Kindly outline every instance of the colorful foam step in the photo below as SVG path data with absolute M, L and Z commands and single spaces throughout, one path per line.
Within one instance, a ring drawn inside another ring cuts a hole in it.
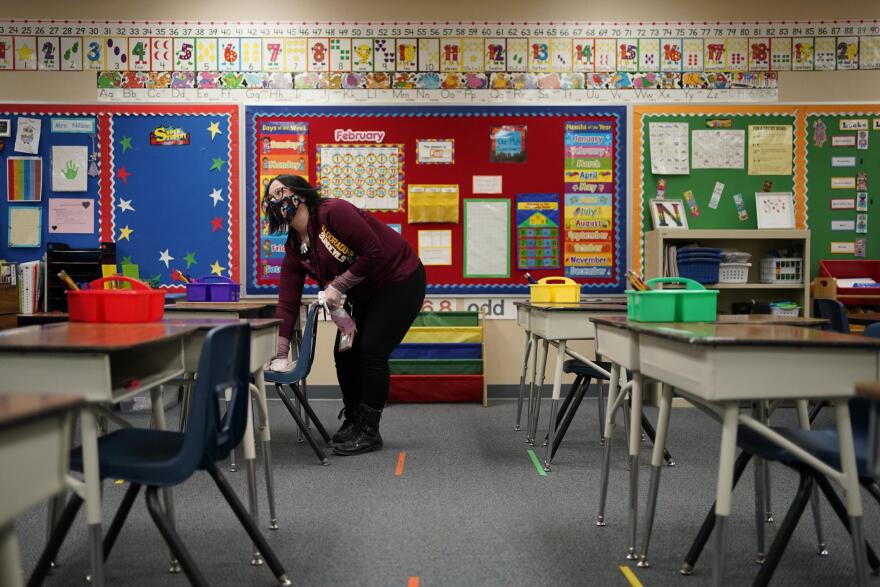
M 389 361 L 391 374 L 416 375 L 468 375 L 483 374 L 483 361 L 479 359 L 393 359 Z
M 482 375 L 390 375 L 389 400 L 400 402 L 453 402 L 482 401 L 484 384 Z
M 478 312 L 454 311 L 452 312 L 423 312 L 418 315 L 412 326 L 417 327 L 446 327 L 469 326 L 479 326 L 479 316 Z
M 407 343 L 478 343 L 482 342 L 482 327 L 477 326 L 445 327 L 432 327 L 413 327 L 409 329 L 402 342 Z
M 482 359 L 482 345 L 478 343 L 402 343 L 391 354 L 391 359 Z

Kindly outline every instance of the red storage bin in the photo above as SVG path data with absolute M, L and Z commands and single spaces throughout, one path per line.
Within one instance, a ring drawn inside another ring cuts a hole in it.
M 825 297 L 835 299 L 846 305 L 880 305 L 880 288 L 870 287 L 846 288 L 838 287 L 836 281 L 828 278 L 844 279 L 849 278 L 872 278 L 876 282 L 880 283 L 880 260 L 819 260 L 819 276 L 815 279 L 816 286 L 814 293 L 814 297 Z
M 389 400 L 400 402 L 466 402 L 470 401 L 479 402 L 483 401 L 483 375 L 390 375 Z
M 123 276 L 109 276 L 92 281 L 89 285 L 91 289 L 67 291 L 69 319 L 73 321 L 86 322 L 134 323 L 162 321 L 164 314 L 165 293 L 161 290 L 155 290 L 139 280 Z M 132 284 L 132 289 L 103 289 L 105 282 L 119 281 Z

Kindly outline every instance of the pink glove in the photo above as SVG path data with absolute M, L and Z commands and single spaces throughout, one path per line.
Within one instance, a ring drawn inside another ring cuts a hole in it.
M 342 293 L 330 284 L 324 289 L 324 298 L 327 305 L 331 310 L 342 307 Z

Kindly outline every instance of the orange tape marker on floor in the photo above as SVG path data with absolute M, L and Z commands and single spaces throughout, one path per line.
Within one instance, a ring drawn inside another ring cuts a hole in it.
M 420 583 L 420 580 L 418 576 L 411 576 L 408 580 L 407 587 L 419 587 Z M 401 453 L 402 455 L 406 453 Z
M 395 476 L 401 476 L 403 473 L 406 455 L 405 451 L 400 452 L 397 464 L 395 471 Z M 416 587 L 418 584 L 418 579 L 419 578 L 415 577 L 416 581 Z

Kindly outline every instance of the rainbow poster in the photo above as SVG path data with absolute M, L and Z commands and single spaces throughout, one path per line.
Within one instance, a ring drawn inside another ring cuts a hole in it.
M 41 200 L 42 176 L 42 159 L 38 157 L 9 157 L 7 161 L 7 200 L 19 202 L 26 201 L 36 202 Z

